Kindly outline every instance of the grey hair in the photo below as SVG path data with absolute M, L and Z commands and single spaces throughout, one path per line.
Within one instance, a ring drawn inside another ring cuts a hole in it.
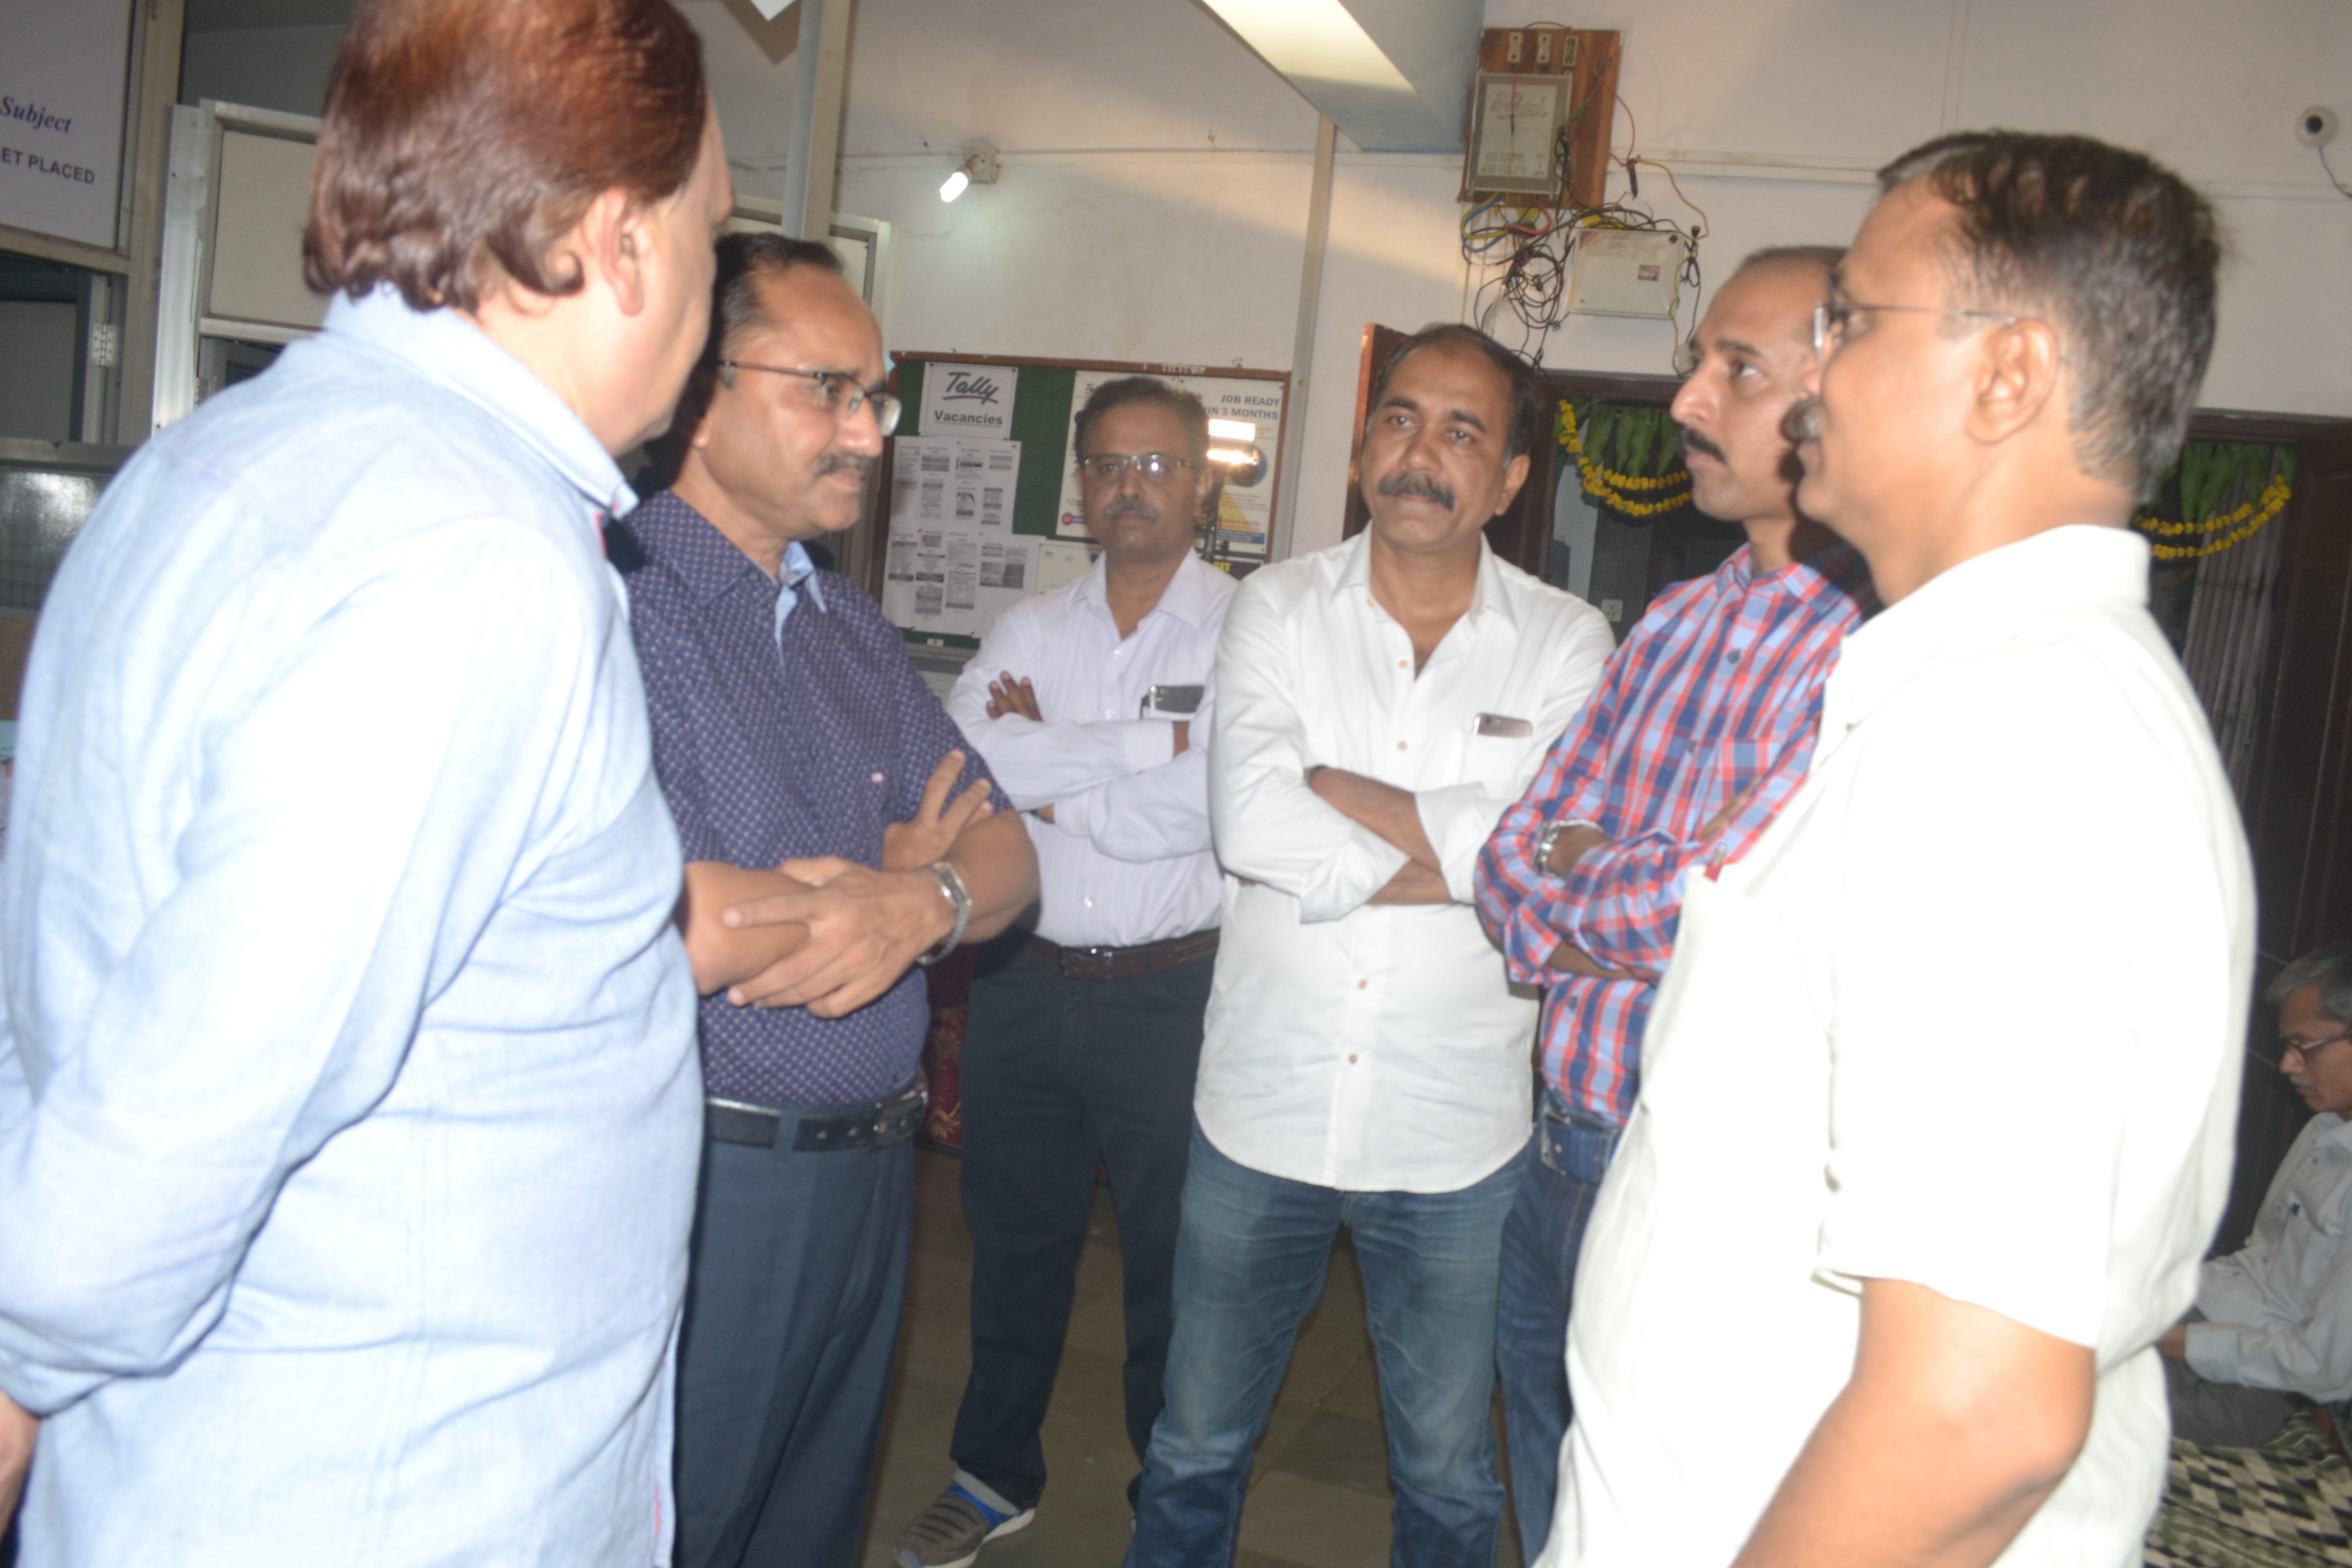
M 2290 962 L 2264 990 L 2264 1001 L 2280 1005 L 2296 993 L 2314 984 L 2319 987 L 2319 1012 L 2332 1022 L 2352 1026 L 2352 939 L 2326 944 Z

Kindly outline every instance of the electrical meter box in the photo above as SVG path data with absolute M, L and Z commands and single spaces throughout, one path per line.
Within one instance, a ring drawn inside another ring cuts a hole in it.
M 1680 275 L 1688 254 L 1684 238 L 1672 233 L 1598 228 L 1585 230 L 1577 238 L 1570 270 L 1567 310 L 1578 314 L 1672 319 L 1678 305 Z

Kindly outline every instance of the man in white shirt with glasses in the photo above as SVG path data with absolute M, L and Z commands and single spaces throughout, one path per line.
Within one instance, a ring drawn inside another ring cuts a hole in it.
M 1333 1238 L 1347 1225 L 1362 1268 L 1392 1457 L 1397 1564 L 1493 1562 L 1503 1501 L 1490 1412 L 1500 1237 L 1530 1124 L 1534 994 L 1514 992 L 1470 905 L 1477 853 L 1598 680 L 1612 641 L 1599 613 L 1496 558 L 1481 534 L 1525 483 L 1536 444 L 1549 437 L 1549 403 L 1538 377 L 1509 351 L 1465 326 L 1418 332 L 1391 357 L 1374 398 L 1359 469 L 1370 527 L 1339 546 L 1259 571 L 1236 595 L 1221 647 L 1208 786 L 1217 851 L 1226 872 L 1223 943 L 1208 1014 L 1176 1266 L 1176 1329 L 1128 1562 L 1136 1568 L 1230 1561 L 1252 1459 L 1302 1318 L 1318 1298 Z
M 1218 941 L 1222 880 L 1210 843 L 1205 732 L 1214 708 L 1216 642 L 1236 585 L 1194 550 L 1221 492 L 1201 400 L 1160 380 L 1137 375 L 1102 384 L 1077 415 L 1075 433 L 1085 518 L 1103 553 L 1077 583 L 1009 608 L 993 625 L 949 699 L 949 710 L 1027 822 L 1041 869 L 1036 926 L 979 955 L 961 1066 L 963 1206 L 975 1240 L 971 1300 L 972 1365 L 950 1441 L 950 1485 L 906 1531 L 897 1557 L 908 1568 L 954 1568 L 1032 1520 L 1047 1479 L 1040 1432 L 1060 1363 L 1099 1161 L 1110 1173 L 1125 1282 L 1124 1403 L 1130 1442 L 1139 1462 L 1161 1405 L 1179 1205 L 1190 1144 L 1193 1081 Z

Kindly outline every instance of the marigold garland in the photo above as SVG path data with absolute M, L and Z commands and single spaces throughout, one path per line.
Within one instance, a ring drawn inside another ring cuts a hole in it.
M 2221 552 L 2247 540 L 2279 515 L 2291 498 L 2291 485 L 2282 474 L 2272 479 L 2257 500 L 2242 504 L 2232 511 L 2196 522 L 2166 521 L 2145 515 L 2134 518 L 2134 527 L 2151 535 L 2165 537 L 2221 534 L 2193 545 L 2170 545 L 2151 541 L 2151 551 L 2156 559 L 2171 561 L 2197 559 Z
M 1622 514 L 1636 517 L 1654 516 L 1681 509 L 1691 501 L 1689 490 L 1651 501 L 1633 500 L 1626 491 L 1656 491 L 1688 483 L 1691 477 L 1686 468 L 1654 477 L 1639 477 L 1611 470 L 1585 456 L 1572 405 L 1565 398 L 1559 403 L 1558 439 L 1560 446 L 1576 462 L 1586 491 L 1601 503 Z

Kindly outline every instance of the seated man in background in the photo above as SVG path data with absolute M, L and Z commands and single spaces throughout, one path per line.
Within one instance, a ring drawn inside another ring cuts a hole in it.
M 1575 1411 L 1545 1563 L 1554 1568 L 2112 1567 L 2134 1561 L 2163 1488 L 2168 1447 L 2158 1339 L 2185 1309 L 2226 1197 L 2253 949 L 2252 878 L 2241 820 L 2203 710 L 2147 606 L 2149 548 L 2129 520 L 2179 448 L 2213 341 L 2219 241 L 2206 200 L 2147 157 L 2077 137 L 1987 132 L 1942 137 L 1894 162 L 1817 319 L 1817 395 L 1790 412 L 1806 472 L 1798 500 L 1864 555 L 1884 609 L 1847 637 L 1828 683 L 1809 777 L 1748 853 L 1693 878 L 1647 1037 L 1643 1089 L 1590 1223 L 1568 1345 Z
M 1029 1522 L 1047 1479 L 1040 1432 L 1059 1365 L 1100 1161 L 1109 1172 L 1125 1283 L 1124 1404 L 1129 1442 L 1140 1461 L 1161 1405 L 1179 1205 L 1191 1138 L 1192 1091 L 1218 937 L 1222 879 L 1211 847 L 1205 764 L 1217 640 L 1235 583 L 1195 553 L 1203 515 L 1213 515 L 1222 486 L 1208 461 L 1208 418 L 1199 398 L 1148 377 L 1107 382 L 1078 413 L 1074 429 L 1086 520 L 1103 553 L 1079 581 L 1005 611 L 960 678 L 947 706 L 1029 821 L 1043 887 L 1035 935 L 974 977 L 961 1063 L 962 1204 L 972 1232 L 971 1367 L 951 1440 L 952 1484 L 905 1532 L 898 1559 L 911 1568 L 958 1568 L 983 1542 Z
M 2264 993 L 2280 1010 L 2280 1067 L 2315 1113 L 2286 1152 L 2269 1187 L 2247 1247 L 2203 1264 L 2194 1312 L 2161 1338 L 2174 1436 L 2210 1447 L 2258 1446 L 2276 1435 L 2295 1408 L 2290 1394 L 2330 1404 L 2352 1398 L 2352 942 L 2338 942 L 2289 963 Z
M 1674 942 L 1686 876 L 1707 858 L 1743 850 L 1801 782 L 1817 731 L 1821 684 L 1870 597 L 1867 565 L 1796 507 L 1797 455 L 1781 425 L 1813 363 L 1812 317 L 1842 251 L 1815 246 L 1753 254 L 1717 291 L 1696 334 L 1702 358 L 1673 402 L 1698 511 L 1743 525 L 1749 542 L 1710 574 L 1662 594 L 1612 657 L 1599 691 L 1552 748 L 1528 795 L 1506 814 L 1481 856 L 1476 884 L 1481 917 L 1517 983 L 1544 987 L 1537 1129 L 1504 1239 L 1496 1352 L 1506 1405 L 1513 1501 L 1527 1559 L 1540 1552 L 1552 1518 L 1559 1448 L 1570 1417 L 1564 1351 L 1576 1265 L 1586 1217 L 1636 1094 L 1642 1030 Z
M 690 1568 L 854 1563 L 902 1312 L 912 1216 L 912 1139 L 925 1103 L 918 1064 L 929 1017 L 923 963 L 1004 927 L 1035 896 L 1035 859 L 1017 816 L 986 813 L 971 788 L 942 811 L 950 779 L 987 780 L 877 605 L 845 578 L 813 568 L 802 542 L 854 525 L 897 405 L 883 390 L 879 331 L 827 247 L 767 235 L 733 235 L 720 241 L 708 352 L 672 429 L 678 478 L 612 531 L 651 704 L 655 766 L 687 856 L 684 932 L 701 1003 L 706 1139 L 678 1383 L 678 1563 Z
M 668 1560 L 671 1365 L 685 1281 L 700 1113 L 688 960 L 674 929 L 679 847 L 654 782 L 643 689 L 598 523 L 635 502 L 613 458 L 662 426 L 704 340 L 713 237 L 733 202 L 696 34 L 666 0 L 371 0 L 342 34 L 328 89 L 302 247 L 307 281 L 331 300 L 321 331 L 145 443 L 110 486 L 49 589 L 26 684 L 5 908 L 7 1038 L 0 1038 L 0 1527 L 15 1487 L 18 1407 L 46 1415 L 23 1522 L 24 1566 L 553 1563 L 632 1568 Z
M 1178 1247 L 1174 1341 L 1140 1497 L 1129 1568 L 1192 1568 L 1231 1562 L 1252 1462 L 1303 1318 L 1318 1300 L 1339 1227 L 1348 1226 L 1361 1268 L 1396 1490 L 1395 1563 L 1492 1564 L 1503 1506 L 1491 1412 L 1496 1263 L 1528 1133 L 1534 998 L 1514 993 L 1468 902 L 1478 851 L 1599 679 L 1611 642 L 1595 610 L 1496 558 L 1482 530 L 1512 502 L 1550 425 L 1541 380 L 1507 349 L 1466 326 L 1427 328 L 1398 348 L 1375 391 L 1360 463 L 1370 527 L 1341 545 L 1259 570 L 1236 593 L 1220 648 L 1208 791 L 1218 856 L 1226 872 L 1223 933 L 1202 1056 Z

